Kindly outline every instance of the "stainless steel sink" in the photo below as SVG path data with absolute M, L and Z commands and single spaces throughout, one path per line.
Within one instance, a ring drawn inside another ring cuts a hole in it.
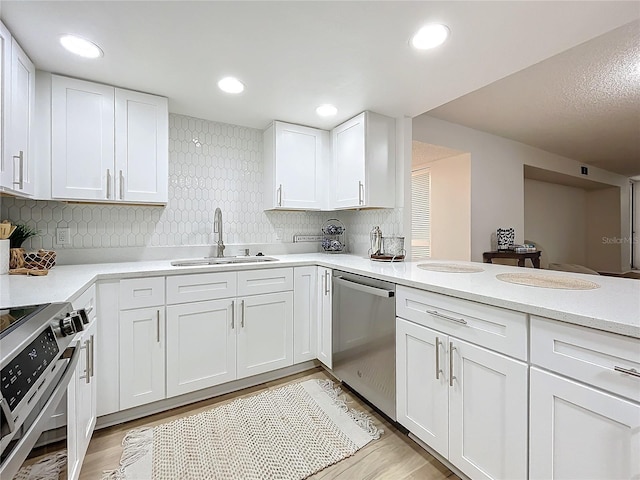
M 252 257 L 248 256 L 242 256 L 238 257 L 209 257 L 193 259 L 175 260 L 171 262 L 171 266 L 191 266 L 214 265 L 236 264 L 251 263 L 260 263 L 264 262 L 279 261 L 276 258 L 263 256 L 256 256 Z

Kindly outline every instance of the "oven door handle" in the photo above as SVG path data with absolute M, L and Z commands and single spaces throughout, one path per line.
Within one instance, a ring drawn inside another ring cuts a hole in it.
M 35 420 L 31 425 L 0 466 L 0 478 L 13 478 L 17 473 L 43 431 L 47 420 L 52 416 L 66 391 L 68 386 L 71 381 L 76 369 L 80 355 L 79 340 L 73 345 L 66 350 L 74 349 L 68 362 L 64 373 Z
M 392 290 L 388 290 L 370 286 L 353 281 L 340 276 L 335 276 L 334 280 L 337 284 L 366 293 L 378 296 L 385 298 L 390 298 L 395 296 L 395 292 Z

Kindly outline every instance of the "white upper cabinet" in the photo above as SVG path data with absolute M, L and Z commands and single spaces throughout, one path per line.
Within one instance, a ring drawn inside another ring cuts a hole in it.
M 34 194 L 35 186 L 35 171 L 31 149 L 31 135 L 34 113 L 35 83 L 35 68 L 33 64 L 6 28 L 0 24 L 0 35 L 2 58 L 0 63 L 2 82 L 2 159 L 0 171 L 0 186 L 4 191 L 8 191 L 19 196 L 30 196 Z
M 327 197 L 327 179 L 329 143 L 329 132 L 313 128 L 276 121 L 264 132 L 265 190 L 265 209 L 288 209 L 317 210 L 326 209 Z
M 105 85 L 60 76 L 52 75 L 51 84 L 51 198 L 93 201 L 161 204 L 168 202 L 168 106 L 166 98 L 124 90 Z
M 52 198 L 91 200 L 107 200 L 114 199 L 113 186 L 114 164 L 114 87 L 53 75 L 52 80 Z
M 166 98 L 115 88 L 115 166 L 118 200 L 127 202 L 156 203 L 166 203 L 168 199 L 168 103 Z
M 330 204 L 330 209 L 371 208 L 394 208 L 395 202 L 395 119 L 371 112 L 363 112 L 332 130 L 333 164 L 333 188 Z

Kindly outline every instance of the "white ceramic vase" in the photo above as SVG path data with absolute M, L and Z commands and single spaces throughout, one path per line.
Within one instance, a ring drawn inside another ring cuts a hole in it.
M 7 274 L 9 270 L 10 256 L 9 250 L 10 248 L 10 239 L 4 239 L 0 241 L 0 274 Z

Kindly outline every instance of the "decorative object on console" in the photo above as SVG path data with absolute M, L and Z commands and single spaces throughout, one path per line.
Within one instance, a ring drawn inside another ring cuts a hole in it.
M 404 237 L 393 235 L 390 237 L 382 237 L 382 248 L 379 254 L 370 254 L 371 261 L 398 262 L 404 260 L 406 253 L 404 246 Z
M 322 229 L 323 238 L 321 243 L 324 251 L 330 253 L 339 253 L 344 251 L 346 244 L 344 240 L 344 235 L 346 230 L 343 223 L 337 219 L 329 219 L 323 224 Z
M 514 228 L 497 228 L 497 250 L 508 250 L 510 246 L 514 245 L 515 241 L 515 232 Z

